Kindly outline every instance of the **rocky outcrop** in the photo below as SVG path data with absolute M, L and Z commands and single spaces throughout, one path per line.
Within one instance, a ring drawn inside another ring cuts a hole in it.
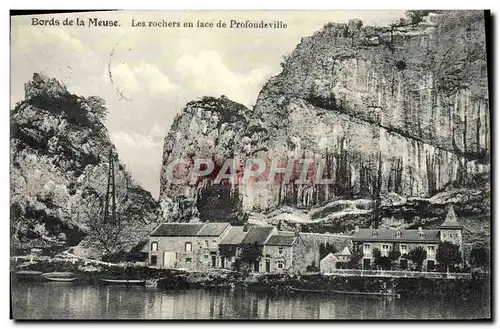
M 106 128 L 103 123 L 106 113 L 104 101 L 97 97 L 84 97 L 71 94 L 66 88 L 56 80 L 34 73 L 33 80 L 25 84 L 25 99 L 17 104 L 10 114 L 11 130 L 11 232 L 13 247 L 24 249 L 31 246 L 54 247 L 74 246 L 85 238 L 92 240 L 91 227 L 102 215 L 98 210 L 102 205 L 106 192 L 109 157 L 110 150 L 116 153 L 115 147 L 111 142 Z M 115 165 L 115 174 L 119 214 L 123 220 L 123 234 L 119 239 L 127 242 L 121 245 L 119 249 L 132 247 L 145 237 L 150 228 L 157 221 L 158 205 L 149 192 L 139 187 L 117 158 Z
M 343 231 L 351 229 L 354 224 L 370 225 L 373 208 L 372 200 L 380 194 L 382 216 L 403 218 L 410 222 L 421 209 L 430 218 L 441 218 L 440 210 L 424 210 L 436 206 L 430 200 L 436 195 L 451 195 L 459 190 L 473 196 L 474 214 L 489 214 L 490 122 L 484 23 L 483 12 L 452 11 L 429 15 L 419 23 L 402 21 L 389 27 L 364 27 L 361 21 L 355 19 L 347 24 L 326 24 L 323 29 L 303 39 L 293 52 L 285 57 L 282 72 L 268 81 L 260 93 L 252 111 L 231 128 L 232 143 L 217 144 L 220 131 L 217 124 L 199 123 L 203 111 L 194 117 L 191 109 L 184 110 L 177 119 L 165 141 L 164 168 L 188 145 L 200 139 L 203 146 L 196 150 L 188 146 L 192 156 L 214 152 L 223 156 L 236 155 L 243 161 L 257 157 L 268 163 L 274 159 L 312 159 L 314 163 L 325 161 L 324 176 L 332 180 L 330 184 L 285 184 L 264 179 L 250 185 L 236 186 L 242 213 L 250 213 L 250 220 L 256 222 L 277 222 L 273 216 L 288 212 L 315 231 Z M 179 189 L 189 192 L 181 194 L 192 200 L 205 196 L 202 187 L 168 187 L 168 182 L 163 175 L 161 200 L 169 200 Z M 459 213 L 470 215 L 467 198 L 456 202 L 450 197 L 447 203 L 458 203 Z M 403 211 L 391 203 L 395 196 L 409 206 Z M 197 207 L 191 207 L 202 217 L 205 211 Z M 174 212 L 169 220 L 180 220 Z M 226 205 L 214 198 L 217 207 Z M 176 143 L 178 151 L 172 151 L 172 143 Z M 342 206 L 327 207 L 336 202 Z
M 168 220 L 189 221 L 196 217 L 202 220 L 236 222 L 241 211 L 241 198 L 238 192 L 238 186 L 225 181 L 218 184 L 212 184 L 226 160 L 235 158 L 238 154 L 250 112 L 246 107 L 221 96 L 220 98 L 206 97 L 200 100 L 188 103 L 180 114 L 176 117 L 169 133 L 165 139 L 163 154 L 163 164 L 161 176 L 160 199 L 164 216 Z M 191 182 L 190 179 L 196 159 L 208 159 L 214 162 L 214 169 L 210 175 Z M 185 183 L 175 184 L 169 174 L 179 179 L 186 178 Z M 168 167 L 179 160 L 186 162 L 180 167 Z

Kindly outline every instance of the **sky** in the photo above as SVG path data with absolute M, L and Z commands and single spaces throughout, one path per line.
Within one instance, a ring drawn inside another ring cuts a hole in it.
M 24 83 L 30 80 L 34 72 L 41 72 L 64 83 L 70 92 L 87 97 L 93 95 L 103 98 L 106 102 L 109 113 L 105 124 L 122 160 L 134 178 L 157 199 L 159 192 L 163 140 L 176 116 L 187 102 L 206 96 L 226 97 L 252 108 L 260 90 L 268 78 L 280 73 L 283 55 L 291 53 L 302 38 L 311 35 L 328 22 L 345 22 L 353 18 L 360 18 L 365 25 L 386 25 L 405 15 L 403 11 L 376 11 L 131 11 L 11 17 L 11 108 L 24 97 Z M 287 24 L 287 29 L 258 29 L 196 28 L 197 21 L 216 23 L 220 20 L 224 22 L 237 21 L 281 21 Z M 194 28 L 158 27 L 145 28 L 131 25 L 135 22 L 193 22 Z M 120 27 L 87 27 L 89 18 L 119 21 Z M 31 25 L 33 17 L 41 19 L 57 18 L 61 24 L 57 26 Z M 77 17 L 85 22 L 87 26 L 61 26 L 65 18 L 75 21 Z

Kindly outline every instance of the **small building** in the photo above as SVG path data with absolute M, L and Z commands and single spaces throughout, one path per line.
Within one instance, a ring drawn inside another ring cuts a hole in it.
M 293 273 L 305 272 L 306 269 L 304 253 L 305 255 L 305 244 L 298 231 L 294 232 L 280 232 L 277 234 L 271 236 L 264 245 L 263 252 L 264 256 L 263 263 L 265 273 L 280 273 L 284 272 Z
M 262 256 L 258 257 L 248 257 L 249 255 L 245 253 L 252 253 L 254 248 L 257 248 L 256 252 L 263 253 L 264 246 L 265 244 L 271 236 L 277 234 L 278 232 L 277 228 L 273 226 L 256 226 L 248 227 L 246 224 L 244 227 L 244 231 L 248 230 L 245 236 L 241 242 L 239 253 L 239 258 L 241 259 L 241 263 L 242 267 L 250 271 L 255 272 L 265 272 L 265 266 L 262 260 Z
M 240 249 L 241 244 L 247 233 L 249 227 L 246 227 L 247 232 L 243 226 L 231 226 L 224 236 L 222 238 L 219 244 L 219 263 L 221 268 L 235 270 L 237 266 L 236 259 L 239 255 Z
M 337 266 L 339 262 L 339 260 L 337 256 L 332 253 L 327 254 L 324 258 L 320 260 L 320 271 L 322 274 L 327 273 L 331 273 L 335 271 L 338 267 Z
M 217 268 L 221 267 L 219 259 L 219 243 L 231 227 L 229 223 L 206 223 L 203 227 L 196 235 L 195 255 L 196 265 L 196 269 L 202 269 Z
M 149 243 L 149 265 L 164 268 L 179 268 L 194 269 L 196 265 L 194 248 L 197 242 L 197 233 L 206 225 L 202 223 L 162 223 L 150 234 Z
M 343 250 L 339 252 L 335 253 L 335 255 L 338 259 L 337 269 L 338 268 L 346 268 L 347 263 L 350 261 L 352 254 L 351 256 L 351 252 L 348 247 L 349 246 L 345 246 Z

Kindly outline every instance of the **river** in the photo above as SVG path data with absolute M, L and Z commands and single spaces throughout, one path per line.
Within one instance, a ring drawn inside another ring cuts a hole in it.
M 332 296 L 290 293 L 267 294 L 235 290 L 206 290 L 198 289 L 175 291 L 168 291 L 137 286 L 87 286 L 64 283 L 49 282 L 45 283 L 27 282 L 13 282 L 11 288 L 12 314 L 15 319 L 448 319 L 481 318 L 488 316 L 489 302 L 484 302 L 421 299 L 417 298 L 404 298 L 397 300 L 375 297 Z

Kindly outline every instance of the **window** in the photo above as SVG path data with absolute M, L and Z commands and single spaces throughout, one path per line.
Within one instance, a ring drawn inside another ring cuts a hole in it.
M 284 266 L 283 261 L 277 261 L 277 268 L 279 269 L 283 269 Z
M 279 247 L 278 250 L 280 255 L 283 254 L 283 247 Z
M 408 252 L 408 248 L 407 245 L 400 245 L 400 250 L 401 254 L 406 254 Z
M 396 237 L 400 238 L 401 236 L 401 232 L 399 231 L 396 232 Z
M 215 248 L 217 247 L 217 240 L 212 240 L 212 247 Z
M 428 246 L 427 248 L 427 252 L 430 253 L 434 253 L 435 251 L 435 247 L 433 246 Z
M 185 245 L 185 251 L 187 252 L 191 252 L 192 250 L 192 246 L 191 242 L 186 242 Z
M 152 242 L 151 245 L 151 251 L 157 251 L 158 249 L 158 243 L 156 242 Z
M 185 261 L 187 263 L 191 263 L 192 261 L 192 259 L 190 258 L 186 258 Z
M 209 242 L 210 241 L 206 240 L 204 242 L 204 247 L 207 248 L 209 247 Z
M 204 259 L 208 259 L 209 257 L 206 253 L 204 256 Z
M 156 266 L 157 264 L 157 255 L 151 255 L 150 263 L 152 266 Z
M 389 245 L 382 245 L 382 250 L 384 251 L 388 251 L 389 249 Z
M 365 252 L 369 252 L 370 250 L 370 245 L 369 244 L 365 244 L 364 246 L 364 250 Z

